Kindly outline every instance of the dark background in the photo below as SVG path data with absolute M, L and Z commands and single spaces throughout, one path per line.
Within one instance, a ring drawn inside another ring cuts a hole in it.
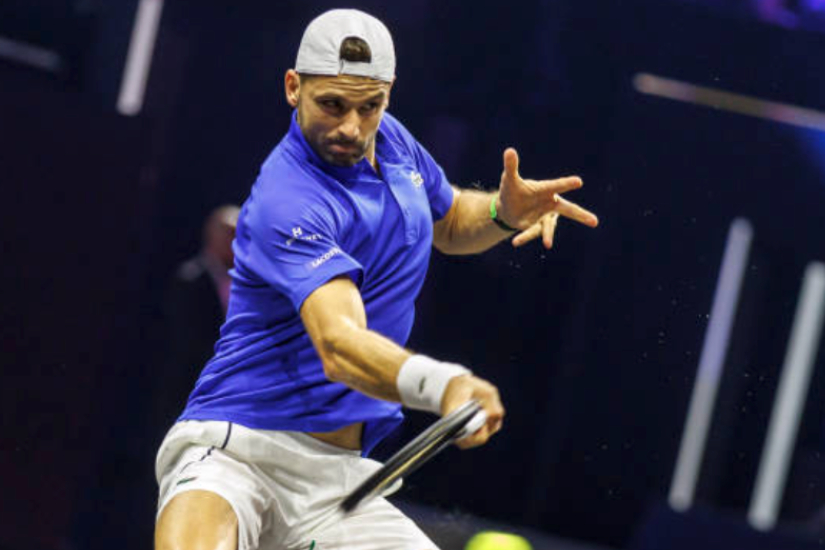
M 176 264 L 197 250 L 202 219 L 217 204 L 243 201 L 262 161 L 287 129 L 290 112 L 283 98 L 283 72 L 292 65 L 304 25 L 328 7 L 360 7 L 383 19 L 394 34 L 399 64 L 391 108 L 460 185 L 497 186 L 504 147 L 517 147 L 524 176 L 550 177 L 579 173 L 587 185 L 569 197 L 598 213 L 602 224 L 594 230 L 562 222 L 552 252 L 533 245 L 516 251 L 505 244 L 478 258 L 448 258 L 435 253 L 410 346 L 439 358 L 462 362 L 499 385 L 508 413 L 505 430 L 483 449 L 464 453 L 451 449 L 407 482 L 404 499 L 616 548 L 629 545 L 650 506 L 666 498 L 729 224 L 738 216 L 752 221 L 755 239 L 720 398 L 698 501 L 739 518 L 747 507 L 804 269 L 811 260 L 825 260 L 825 136 L 819 132 L 642 95 L 631 86 L 634 73 L 644 72 L 825 111 L 825 34 L 816 2 L 786 2 L 800 24 L 771 21 L 764 11 L 678 1 L 632 0 L 473 2 L 422 0 L 395 2 L 166 1 L 144 108 L 138 117 L 122 117 L 114 108 L 137 1 L 16 0 L 0 2 L 0 35 L 56 50 L 64 63 L 51 73 L 0 59 L 0 180 L 4 266 L 0 271 L 2 355 L 0 473 L 0 549 L 144 548 L 150 545 L 156 489 L 151 469 L 161 430 L 148 419 L 151 400 L 163 378 L 160 315 L 163 290 Z M 818 533 L 811 521 L 825 501 L 825 467 L 822 463 L 825 366 L 820 352 L 783 506 L 782 523 L 809 537 Z M 404 431 L 380 450 L 387 454 L 433 420 L 414 414 Z

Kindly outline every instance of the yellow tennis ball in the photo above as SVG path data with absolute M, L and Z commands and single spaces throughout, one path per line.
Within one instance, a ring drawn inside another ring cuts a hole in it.
M 532 550 L 532 546 L 525 538 L 518 535 L 500 532 L 488 531 L 478 533 L 471 538 L 465 547 L 465 550 Z

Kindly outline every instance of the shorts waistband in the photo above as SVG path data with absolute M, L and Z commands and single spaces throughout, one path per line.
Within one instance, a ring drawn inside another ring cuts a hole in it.
M 285 437 L 291 439 L 301 446 L 320 452 L 350 456 L 361 456 L 361 450 L 355 449 L 347 449 L 318 439 L 304 432 L 272 430 L 252 430 L 265 435 L 275 437 Z

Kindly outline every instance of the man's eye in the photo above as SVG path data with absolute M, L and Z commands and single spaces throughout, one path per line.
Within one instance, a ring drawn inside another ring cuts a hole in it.
M 339 109 L 340 107 L 340 103 L 336 100 L 323 100 L 322 99 L 321 104 L 324 108 L 333 109 Z
M 372 112 L 376 110 L 379 106 L 379 102 L 372 102 L 363 106 L 362 109 L 363 112 Z

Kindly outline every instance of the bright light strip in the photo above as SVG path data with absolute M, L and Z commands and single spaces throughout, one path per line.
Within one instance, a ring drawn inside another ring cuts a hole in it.
M 117 104 L 118 111 L 124 115 L 133 116 L 139 113 L 143 105 L 145 91 L 162 10 L 164 0 L 140 0 L 135 19 L 128 53 Z
M 825 131 L 825 113 L 815 110 L 734 93 L 712 88 L 699 86 L 688 83 L 639 72 L 633 78 L 633 85 L 638 92 L 645 94 L 712 108 L 773 121 L 821 131 Z
M 717 393 L 721 380 L 726 355 L 753 235 L 751 224 L 746 219 L 735 219 L 730 226 L 708 325 L 706 331 L 698 368 L 670 490 L 669 503 L 673 509 L 683 511 L 692 505 Z
M 61 57 L 57 53 L 38 46 L 15 40 L 4 37 L 0 37 L 0 57 L 16 62 L 40 69 L 55 73 L 60 71 L 63 65 Z
M 820 340 L 825 306 L 825 263 L 810 263 L 805 272 L 801 294 L 796 310 L 789 344 L 762 454 L 754 492 L 747 517 L 753 527 L 764 530 L 772 528 L 776 523 L 804 406 L 807 399 L 809 384 Z

